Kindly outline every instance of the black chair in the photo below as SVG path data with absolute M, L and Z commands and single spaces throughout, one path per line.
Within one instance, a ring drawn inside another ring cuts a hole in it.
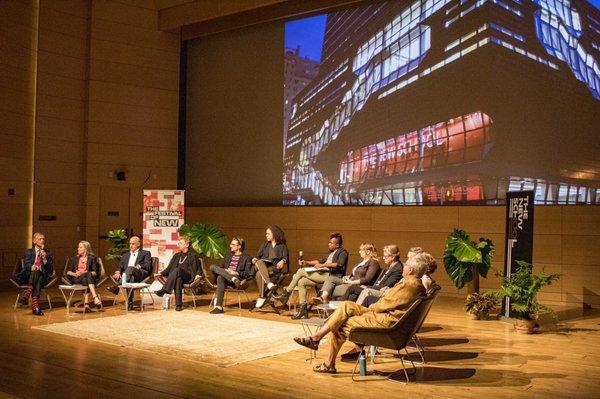
M 202 272 L 201 276 L 197 278 L 195 277 L 193 281 L 189 283 L 183 285 L 182 295 L 188 295 L 192 296 L 193 305 L 196 309 L 196 290 L 204 285 L 212 285 L 212 283 L 208 280 L 206 271 L 204 265 L 204 261 L 202 257 L 198 257 L 198 261 L 199 261 Z
M 412 342 L 417 349 L 420 356 L 423 364 L 425 363 L 424 353 L 425 349 L 420 340 L 417 334 L 421 329 L 424 322 L 430 310 L 437 295 L 441 289 L 441 286 L 434 282 L 427 291 L 426 296 L 432 299 L 428 303 L 426 310 L 425 310 L 419 323 L 417 331 L 412 338 Z
M 159 259 L 156 257 L 151 257 L 152 272 L 145 278 L 140 282 L 144 283 L 148 283 L 148 282 L 158 271 Z M 112 274 L 108 276 L 112 282 L 115 286 L 119 286 L 120 285 L 114 278 Z M 115 295 L 115 297 L 113 301 L 113 305 L 115 305 L 117 300 L 118 295 Z
M 360 346 L 374 345 L 374 346 L 396 350 L 401 362 L 407 384 L 409 381 L 408 373 L 404 365 L 405 356 L 401 354 L 402 348 L 408 355 L 406 348 L 420 327 L 434 297 L 429 297 L 425 296 L 416 300 L 401 317 L 399 321 L 389 328 L 365 327 L 358 327 L 352 328 L 349 334 L 348 340 L 353 342 Z M 352 374 L 353 381 L 361 381 L 355 377 L 357 367 L 360 365 L 358 359 Z M 409 358 L 407 358 L 411 363 L 413 369 L 416 370 L 414 362 Z M 388 376 L 391 380 L 392 375 Z

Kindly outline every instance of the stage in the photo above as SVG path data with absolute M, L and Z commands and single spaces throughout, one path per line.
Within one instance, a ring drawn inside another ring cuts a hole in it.
M 355 363 L 337 362 L 338 375 L 321 375 L 311 371 L 312 366 L 323 360 L 327 350 L 324 344 L 310 365 L 308 350 L 299 346 L 291 351 L 224 367 L 201 361 L 91 340 L 83 339 L 33 328 L 83 319 L 82 315 L 68 316 L 59 290 L 51 290 L 53 310 L 46 310 L 47 304 L 43 302 L 45 317 L 34 317 L 27 308 L 12 309 L 16 292 L 3 282 L 0 293 L 0 322 L 3 337 L 0 341 L 0 393 L 21 397 L 101 397 L 188 398 L 192 397 L 241 398 L 314 398 L 384 397 L 439 398 L 553 397 L 584 398 L 600 397 L 596 378 L 600 369 L 600 314 L 599 310 L 558 309 L 560 320 L 557 325 L 543 325 L 541 334 L 521 335 L 514 332 L 512 325 L 501 321 L 474 321 L 465 316 L 460 299 L 441 296 L 437 298 L 420 336 L 426 348 L 426 365 L 418 367 L 418 372 L 408 385 L 385 381 L 352 382 L 350 375 Z M 297 327 L 298 336 L 304 334 L 300 323 L 272 313 L 238 311 L 236 298 L 229 296 L 225 315 L 211 316 L 222 319 L 231 316 L 286 323 Z M 112 306 L 112 296 L 101 286 L 105 308 L 102 312 L 85 315 L 85 320 L 125 315 L 122 303 Z M 198 308 L 191 307 L 191 298 L 186 298 L 188 307 L 177 317 L 204 318 L 211 295 L 203 295 Z M 402 368 L 397 360 L 387 364 L 376 364 L 377 370 L 392 371 Z M 148 309 L 156 321 L 155 314 L 166 311 Z M 198 335 L 204 334 L 202 329 L 196 329 Z

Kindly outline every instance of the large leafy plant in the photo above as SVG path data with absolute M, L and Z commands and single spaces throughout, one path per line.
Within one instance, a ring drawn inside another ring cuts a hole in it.
M 225 234 L 218 228 L 210 224 L 197 223 L 199 224 L 185 224 L 180 227 L 178 231 L 180 235 L 189 237 L 192 247 L 198 254 L 202 254 L 209 258 L 218 259 L 223 258 L 227 252 L 227 244 Z
M 499 291 L 502 296 L 507 296 L 511 299 L 510 306 L 518 318 L 529 320 L 537 320 L 541 314 L 547 313 L 556 318 L 556 313 L 550 308 L 537 302 L 537 295 L 541 288 L 550 284 L 560 278 L 560 274 L 546 274 L 543 269 L 540 274 L 536 275 L 532 271 L 532 265 L 524 261 L 516 261 L 517 265 L 517 269 L 510 277 L 502 276 L 502 284 Z
M 463 288 L 465 284 L 474 280 L 474 278 L 478 284 L 478 275 L 486 278 L 491 265 L 491 261 L 494 254 L 494 245 L 490 239 L 480 238 L 478 244 L 471 240 L 469 235 L 464 231 L 456 228 L 447 238 L 443 258 L 445 268 L 447 273 L 457 288 Z M 478 285 L 475 291 L 478 291 Z
M 108 260 L 120 260 L 123 254 L 128 251 L 128 238 L 125 229 L 116 229 L 108 231 L 107 236 L 107 240 L 113 245 L 108 251 L 106 258 Z

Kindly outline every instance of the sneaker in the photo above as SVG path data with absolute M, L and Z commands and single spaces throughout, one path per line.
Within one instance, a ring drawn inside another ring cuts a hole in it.
M 222 308 L 216 307 L 209 312 L 211 314 L 223 314 L 224 312 L 224 310 Z
M 255 307 L 258 308 L 262 308 L 262 307 L 265 303 L 266 302 L 266 298 L 260 297 L 258 298 L 257 298 Z

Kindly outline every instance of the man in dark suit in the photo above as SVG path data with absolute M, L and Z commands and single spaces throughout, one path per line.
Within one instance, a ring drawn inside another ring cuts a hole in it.
M 141 242 L 140 238 L 136 236 L 132 236 L 129 241 L 129 245 L 130 251 L 122 255 L 117 269 L 113 275 L 113 279 L 119 284 L 125 275 L 125 281 L 130 283 L 141 282 L 146 278 L 152 274 L 152 260 L 150 252 L 145 250 L 141 249 Z M 115 286 L 111 287 L 107 287 L 107 289 L 115 294 L 118 294 L 118 288 Z M 128 290 L 129 309 L 132 305 L 133 299 Z
M 197 253 L 190 247 L 189 237 L 183 236 L 179 238 L 178 247 L 181 251 L 175 254 L 169 263 L 168 267 L 161 272 L 160 276 L 168 278 L 162 289 L 155 292 L 160 298 L 165 294 L 175 293 L 176 305 L 176 310 L 179 311 L 183 310 L 182 301 L 183 284 L 191 283 L 195 278 L 200 278 L 203 272 L 199 265 Z
M 52 254 L 45 246 L 45 237 L 42 233 L 36 232 L 33 236 L 33 247 L 27 250 L 24 257 L 23 268 L 13 276 L 16 281 L 23 285 L 28 285 L 23 293 L 21 299 L 21 304 L 27 306 L 30 295 L 32 299 L 31 303 L 32 313 L 41 317 L 43 313 L 39 306 L 39 297 L 41 290 L 44 286 L 48 282 L 54 271 Z
M 366 298 L 369 297 L 373 297 L 377 299 L 387 290 L 395 285 L 399 281 L 402 279 L 403 265 L 400 259 L 400 251 L 397 245 L 392 244 L 384 247 L 383 250 L 383 260 L 389 266 L 386 270 L 381 272 L 381 274 L 372 286 L 362 286 L 354 285 L 349 288 L 342 298 L 344 300 L 356 301 L 359 305 L 363 305 Z

